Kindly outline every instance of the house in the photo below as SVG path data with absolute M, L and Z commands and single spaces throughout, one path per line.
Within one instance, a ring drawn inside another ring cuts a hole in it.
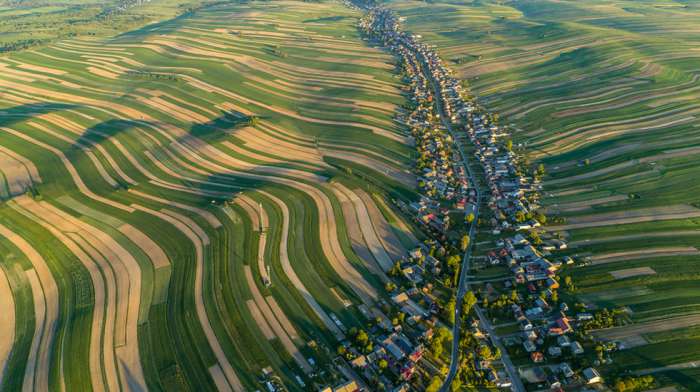
M 578 322 L 584 321 L 588 321 L 593 319 L 593 315 L 590 313 L 578 313 L 576 317 Z
M 564 376 L 564 377 L 569 378 L 574 376 L 574 372 L 573 371 L 568 363 L 561 363 L 559 369 Z
M 603 380 L 599 373 L 596 369 L 590 367 L 585 369 L 584 369 L 582 373 L 584 378 L 585 379 L 587 384 L 590 384 L 601 383 Z
M 527 339 L 524 343 L 523 341 L 523 346 L 526 351 L 531 353 L 535 351 L 536 351 L 536 346 L 532 341 L 528 340 Z
M 540 363 L 544 361 L 544 356 L 541 352 L 537 351 L 530 353 L 531 360 L 535 363 Z
M 575 341 L 574 341 L 570 344 L 570 348 L 573 355 L 578 355 L 583 354 L 584 350 L 582 346 L 579 342 Z
M 562 352 L 561 348 L 557 346 L 550 346 L 547 351 L 548 355 L 552 357 L 557 357 L 561 356 Z
M 569 347 L 571 343 L 568 337 L 564 335 L 560 336 L 559 336 L 557 340 L 558 345 L 562 347 Z
M 355 380 L 351 380 L 339 385 L 332 388 L 328 387 L 322 390 L 322 392 L 358 392 L 361 390 L 356 381 Z
M 532 329 L 524 332 L 523 331 L 524 338 L 533 341 L 531 340 L 535 340 L 539 337 L 534 329 Z
M 550 335 L 562 335 L 573 331 L 572 327 L 571 327 L 567 317 L 561 317 L 556 320 L 554 326 L 550 327 L 549 331 Z
M 420 259 L 422 256 L 422 249 L 419 247 L 409 251 L 409 256 L 413 259 Z
M 363 368 L 367 366 L 367 360 L 366 356 L 362 355 L 361 355 L 350 361 L 350 364 L 354 367 L 359 368 Z

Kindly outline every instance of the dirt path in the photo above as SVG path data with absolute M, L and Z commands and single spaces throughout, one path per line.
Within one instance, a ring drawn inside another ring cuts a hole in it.
M 15 331 L 15 307 L 14 296 L 8 279 L 5 272 L 4 268 L 0 267 L 0 312 L 3 316 L 3 332 L 0 336 L 0 385 L 2 385 L 8 362 L 14 345 Z
M 24 378 L 23 389 L 34 390 L 48 390 L 49 383 L 50 361 L 60 309 L 58 300 L 59 296 L 58 287 L 45 260 L 34 248 L 29 242 L 3 225 L 0 225 L 0 235 L 7 239 L 22 252 L 33 265 L 33 269 L 26 271 L 32 289 L 35 311 L 35 329 Z
M 223 386 L 218 372 L 223 373 L 228 389 L 241 392 L 245 390 L 239 378 L 235 372 L 224 352 L 212 327 L 204 304 L 203 281 L 206 274 L 205 267 L 204 246 L 209 245 L 209 238 L 198 226 L 190 227 L 194 224 L 187 218 L 175 212 L 163 210 L 156 211 L 137 205 L 131 207 L 158 217 L 172 225 L 186 236 L 193 244 L 195 248 L 195 285 L 194 289 L 196 313 L 205 335 L 218 363 L 210 369 L 210 373 L 219 386 Z
M 339 329 L 308 290 L 299 278 L 293 268 L 288 255 L 289 241 L 290 214 L 287 206 L 282 200 L 267 192 L 258 190 L 262 194 L 271 200 L 281 209 L 283 218 L 282 225 L 282 234 L 280 244 L 280 261 L 287 277 L 299 292 L 311 308 L 326 326 L 335 336 L 340 341 L 345 338 L 344 333 Z

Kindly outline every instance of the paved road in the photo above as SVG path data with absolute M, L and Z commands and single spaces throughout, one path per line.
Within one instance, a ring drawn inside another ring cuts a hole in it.
M 461 313 L 463 298 L 469 289 L 470 282 L 468 276 L 476 232 L 482 193 L 468 161 L 468 155 L 464 153 L 463 148 L 446 116 L 440 115 L 443 124 L 454 140 L 471 183 L 476 191 L 476 207 L 474 213 L 475 218 L 472 223 L 469 231 L 470 245 L 463 255 L 462 265 L 460 273 L 455 310 L 455 323 L 453 327 L 453 341 L 451 353 L 451 361 L 448 374 L 440 390 L 442 392 L 447 392 L 450 388 L 452 382 L 457 373 L 459 362 L 459 343 L 462 326 Z M 488 333 L 493 345 L 501 351 L 501 360 L 512 382 L 512 390 L 519 392 L 525 392 L 525 388 L 519 376 L 517 369 L 510 359 L 505 348 L 495 332 L 489 321 L 484 315 L 479 306 L 475 304 L 474 309 L 480 321 L 481 326 Z M 437 83 L 430 74 L 426 72 L 426 77 L 431 81 L 435 97 L 440 97 Z M 440 98 L 435 100 L 438 112 L 444 114 Z M 428 69 L 423 58 L 421 60 L 424 71 Z

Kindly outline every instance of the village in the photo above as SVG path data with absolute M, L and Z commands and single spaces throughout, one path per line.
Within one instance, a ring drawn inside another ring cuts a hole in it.
M 582 332 L 594 317 L 593 313 L 559 300 L 560 278 L 556 275 L 561 267 L 575 263 L 570 256 L 556 256 L 557 251 L 567 249 L 565 241 L 545 235 L 541 238 L 537 229 L 546 222 L 546 216 L 538 211 L 538 200 L 543 167 L 529 168 L 515 151 L 509 133 L 498 124 L 498 117 L 486 112 L 470 99 L 466 90 L 431 48 L 419 42 L 419 37 L 401 31 L 400 20 L 393 11 L 378 7 L 370 9 L 360 23 L 360 28 L 371 42 L 380 44 L 397 56 L 410 104 L 396 117 L 410 129 L 417 153 L 414 171 L 418 177 L 419 200 L 408 202 L 395 200 L 396 206 L 428 236 L 427 240 L 396 263 L 390 274 L 395 283 L 388 283 L 386 289 L 392 300 L 381 309 L 360 309 L 377 320 L 366 330 L 350 332 L 351 338 L 338 349 L 341 360 L 349 364 L 357 377 L 329 391 L 370 390 L 458 390 L 463 385 L 520 390 L 604 390 L 604 380 L 589 358 L 594 344 Z M 472 268 L 500 267 L 509 270 L 509 277 L 492 282 L 477 282 L 464 293 L 462 309 L 455 309 L 461 271 L 463 253 L 473 246 L 469 228 L 476 224 L 492 248 L 475 257 Z M 457 317 L 462 318 L 458 358 L 449 358 L 446 342 L 453 340 L 449 329 Z M 442 382 L 451 360 L 459 363 L 450 387 Z M 472 175 L 461 154 L 465 150 L 474 155 L 469 159 L 479 167 L 478 178 Z M 497 318 L 500 325 L 509 325 L 513 331 L 499 337 L 490 321 Z M 488 209 L 479 217 L 480 204 Z M 479 199 L 479 186 L 487 197 Z

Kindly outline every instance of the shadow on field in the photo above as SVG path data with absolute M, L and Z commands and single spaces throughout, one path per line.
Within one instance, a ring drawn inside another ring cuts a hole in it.
M 199 123 L 191 126 L 189 134 L 210 143 L 216 142 L 229 135 L 227 132 L 243 126 L 251 125 L 251 119 L 236 112 L 227 112 L 220 116 L 206 123 Z
M 32 119 L 38 115 L 46 114 L 51 112 L 72 109 L 76 108 L 76 105 L 57 103 L 38 103 L 36 104 L 28 104 L 17 106 L 2 110 L 0 110 L 0 127 L 8 127 L 13 125 L 13 124 Z

